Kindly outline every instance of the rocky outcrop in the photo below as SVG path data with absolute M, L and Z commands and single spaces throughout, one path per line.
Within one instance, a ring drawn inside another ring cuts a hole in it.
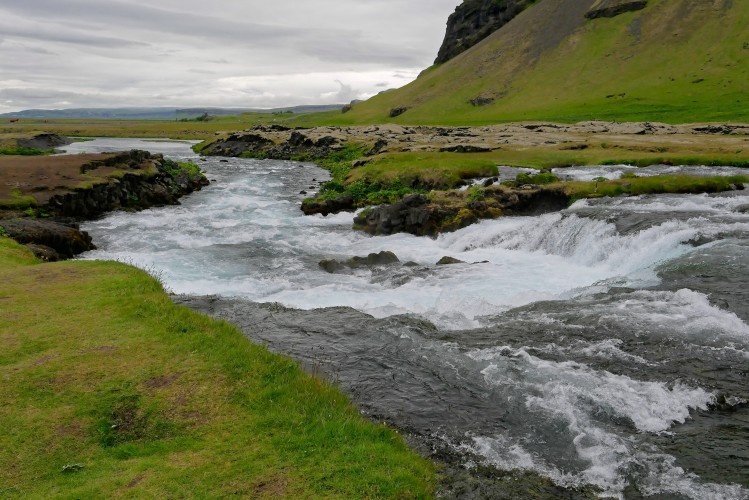
M 448 19 L 446 34 L 442 45 L 434 64 L 440 64 L 444 63 L 472 47 L 499 29 L 532 4 L 536 0 L 465 0 Z
M 630 12 L 644 9 L 647 5 L 647 0 L 598 0 L 585 15 L 586 18 L 591 19 L 606 17 L 614 17 L 627 12 Z
M 494 187 L 486 190 L 486 199 L 481 201 L 469 201 L 465 203 L 450 203 L 443 201 L 434 202 L 424 195 L 417 194 L 407 196 L 399 203 L 382 205 L 361 213 L 354 219 L 354 227 L 373 235 L 387 235 L 403 232 L 421 236 L 435 236 L 439 233 L 453 231 L 466 227 L 482 219 L 489 219 L 504 215 L 535 215 L 562 210 L 568 206 L 571 200 L 569 196 L 563 189 L 556 187 L 535 186 L 524 189 L 512 189 L 504 187 Z
M 344 195 L 337 198 L 328 200 L 307 200 L 303 203 L 301 208 L 305 215 L 314 215 L 319 214 L 326 216 L 332 213 L 336 213 L 355 210 L 355 202 L 353 196 L 349 195 Z
M 61 146 L 72 144 L 74 140 L 55 134 L 43 133 L 27 138 L 18 138 L 16 141 L 19 147 L 23 148 L 40 150 L 45 151 L 49 151 Z
M 307 136 L 304 130 L 297 130 L 273 126 L 259 126 L 244 132 L 235 133 L 207 144 L 200 150 L 201 154 L 208 156 L 245 157 L 264 158 L 280 160 L 287 160 L 301 158 L 312 160 L 317 160 L 325 158 L 342 147 L 340 138 L 329 135 L 314 137 Z
M 200 189 L 210 182 L 200 173 L 191 174 L 180 168 L 178 164 L 159 155 L 153 155 L 145 151 L 134 150 L 103 161 L 104 166 L 128 165 L 132 169 L 155 169 L 154 173 L 127 173 L 118 179 L 112 179 L 107 183 L 51 197 L 43 209 L 52 215 L 85 219 L 90 219 L 111 211 L 119 209 L 141 210 L 151 207 L 177 204 L 180 197 Z M 81 167 L 82 172 L 102 166 L 88 164 Z
M 74 223 L 64 223 L 48 220 L 40 220 L 28 219 L 0 220 L 0 225 L 8 235 L 19 243 L 27 246 L 39 259 L 47 261 L 55 261 L 67 258 L 71 258 L 78 254 L 95 248 L 88 233 L 80 231 L 78 225 Z

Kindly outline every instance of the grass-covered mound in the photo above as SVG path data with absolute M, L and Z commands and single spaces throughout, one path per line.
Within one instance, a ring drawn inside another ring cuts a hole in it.
M 130 266 L 108 262 L 70 262 L 39 265 L 27 251 L 7 238 L 0 237 L 0 426 L 0 497 L 48 498 L 55 497 L 78 498 L 128 496 L 157 498 L 189 496 L 208 497 L 235 495 L 250 497 L 430 497 L 436 479 L 433 465 L 411 452 L 394 430 L 365 421 L 337 389 L 303 373 L 295 363 L 247 341 L 236 329 L 173 304 L 157 280 Z
M 732 0 L 697 1 L 687 0 L 649 0 L 645 9 L 609 18 L 585 19 L 594 0 L 540 0 L 482 42 L 444 64 L 428 69 L 414 82 L 400 89 L 381 94 L 363 103 L 355 104 L 350 112 L 307 117 L 320 124 L 326 116 L 330 124 L 377 123 L 392 121 L 397 123 L 459 125 L 494 123 L 498 121 L 544 120 L 571 122 L 594 119 L 628 121 L 650 120 L 676 123 L 749 120 L 749 39 L 746 28 L 749 23 L 749 2 Z

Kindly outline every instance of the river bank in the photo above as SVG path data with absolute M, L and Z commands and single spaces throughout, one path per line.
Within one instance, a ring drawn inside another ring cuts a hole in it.
M 318 378 L 305 375 L 295 362 L 250 342 L 233 327 L 174 305 L 157 280 L 134 267 L 118 263 L 73 261 L 41 264 L 27 249 L 0 236 L 0 379 L 0 426 L 11 431 L 0 433 L 0 497 L 23 498 L 127 496 L 152 498 L 236 496 L 258 498 L 392 498 L 432 496 L 436 488 L 436 467 L 409 450 L 394 429 L 365 420 L 338 389 Z
M 303 200 L 301 208 L 306 215 L 339 213 L 373 206 L 354 219 L 354 228 L 378 235 L 406 232 L 422 236 L 457 230 L 482 220 L 508 215 L 528 215 L 560 210 L 579 199 L 661 193 L 699 194 L 743 189 L 748 180 L 749 157 L 744 151 L 748 144 L 749 126 L 735 124 L 678 126 L 653 123 L 584 122 L 573 125 L 546 123 L 501 125 L 480 127 L 411 127 L 395 125 L 360 127 L 293 129 L 277 125 L 257 127 L 208 140 L 194 148 L 203 155 L 247 158 L 315 161 L 332 173 L 332 180 L 322 185 L 318 193 Z M 657 165 L 734 166 L 733 176 L 691 175 L 685 171 L 669 176 L 667 172 L 643 174 L 630 166 L 645 167 Z M 617 165 L 626 177 L 594 176 L 569 182 L 564 169 L 592 165 Z
M 0 156 L 0 169 L 4 182 L 0 188 L 0 226 L 4 234 L 27 246 L 42 260 L 52 261 L 68 258 L 95 248 L 90 236 L 79 230 L 79 223 L 114 210 L 141 210 L 154 206 L 175 205 L 181 197 L 205 186 L 209 183 L 196 164 L 179 163 L 145 151 L 132 150 L 124 153 L 108 153 L 60 156 Z M 62 141 L 69 145 L 73 141 Z

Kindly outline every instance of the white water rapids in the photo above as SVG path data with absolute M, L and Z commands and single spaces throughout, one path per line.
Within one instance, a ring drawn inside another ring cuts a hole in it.
M 455 447 L 475 454 L 501 468 L 534 470 L 566 486 L 596 484 L 606 496 L 622 497 L 636 469 L 638 490 L 644 495 L 673 494 L 677 498 L 748 498 L 746 486 L 702 480 L 660 447 L 659 439 L 688 422 L 696 410 L 708 413 L 722 387 L 712 379 L 700 379 L 701 368 L 688 378 L 665 369 L 674 352 L 694 350 L 696 358 L 721 354 L 749 368 L 749 327 L 744 308 L 717 306 L 709 289 L 691 289 L 674 278 L 672 288 L 666 287 L 660 270 L 670 265 L 683 280 L 693 277 L 710 257 L 733 263 L 748 283 L 747 253 L 735 253 L 749 238 L 749 196 L 742 192 L 712 196 L 657 196 L 581 202 L 560 213 L 486 221 L 432 240 L 403 234 L 375 238 L 351 230 L 352 214 L 304 217 L 299 208 L 302 190 L 310 192 L 327 174 L 308 163 L 209 158 L 200 162 L 212 185 L 183 199 L 181 206 L 156 208 L 137 213 L 114 213 L 83 225 L 99 248 L 83 258 L 122 260 L 154 272 L 176 294 L 219 295 L 307 310 L 344 305 L 380 319 L 403 314 L 417 315 L 436 325 L 441 332 L 458 332 L 451 341 L 426 343 L 414 348 L 437 367 L 455 367 L 454 371 L 518 406 L 527 416 L 557 427 L 567 457 L 558 458 L 528 431 L 511 428 L 487 434 L 486 429 L 466 430 L 462 438 L 446 437 Z M 140 149 L 198 161 L 186 144 L 109 139 L 72 145 L 68 152 Z M 395 253 L 404 265 L 329 274 L 317 265 L 323 259 L 343 260 L 385 250 Z M 522 325 L 519 330 L 541 332 L 511 344 L 506 338 L 484 345 L 462 343 L 465 330 L 487 328 L 499 332 L 503 325 Z M 435 266 L 444 255 L 460 259 L 464 264 Z M 747 392 L 725 389 L 732 398 L 747 397 Z M 673 352 L 654 354 L 662 341 Z M 598 338 L 569 335 L 584 329 Z

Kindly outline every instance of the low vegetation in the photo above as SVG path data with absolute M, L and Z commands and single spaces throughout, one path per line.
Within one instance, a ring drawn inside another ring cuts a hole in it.
M 53 150 L 45 150 L 29 148 L 19 147 L 14 147 L 10 148 L 0 148 L 0 155 L 28 156 L 38 156 L 52 154 L 56 152 Z
M 364 420 L 341 393 L 325 381 L 305 375 L 295 363 L 248 342 L 236 329 L 172 304 L 157 280 L 128 265 L 108 262 L 70 262 L 39 265 L 28 251 L 6 238 L 0 236 L 0 345 L 0 427 L 0 497 L 44 498 L 217 496 L 366 498 L 432 496 L 435 480 L 435 467 L 409 450 L 395 430 Z

